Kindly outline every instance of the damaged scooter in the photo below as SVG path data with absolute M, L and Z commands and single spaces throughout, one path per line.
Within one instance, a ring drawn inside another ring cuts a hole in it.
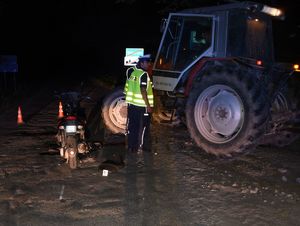
M 58 131 L 56 136 L 59 147 L 60 152 L 60 156 L 64 158 L 66 162 L 71 169 L 76 169 L 81 161 L 83 159 L 87 157 L 92 152 L 101 148 L 98 143 L 89 143 L 86 138 L 87 128 L 87 122 L 86 118 L 85 109 L 81 105 L 82 102 L 87 100 L 89 101 L 93 101 L 91 97 L 83 95 L 79 92 L 73 91 L 63 92 L 55 96 L 59 97 L 60 103 L 60 107 L 63 112 L 61 116 L 58 120 Z

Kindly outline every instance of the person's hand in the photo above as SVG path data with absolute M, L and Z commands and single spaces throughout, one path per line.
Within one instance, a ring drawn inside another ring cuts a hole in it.
M 147 107 L 147 111 L 148 113 L 152 113 L 153 111 L 152 107 L 148 106 L 150 107 Z

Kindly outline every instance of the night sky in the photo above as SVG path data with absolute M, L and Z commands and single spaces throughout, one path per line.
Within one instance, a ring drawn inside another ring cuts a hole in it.
M 124 72 L 123 61 L 126 47 L 144 47 L 146 52 L 154 54 L 158 47 L 161 34 L 159 30 L 161 18 L 166 17 L 168 11 L 174 11 L 175 8 L 179 9 L 195 5 L 199 7 L 212 4 L 219 1 L 177 1 L 121 0 L 117 1 L 111 0 L 90 0 L 64 1 L 54 0 L 32 1 L 0 0 L 0 12 L 1 40 L 0 55 L 18 55 L 19 73 L 23 76 L 33 77 L 70 76 L 77 76 L 106 74 L 122 76 Z M 271 5 L 278 5 L 286 11 L 287 16 L 285 22 L 275 22 L 279 25 L 275 32 L 282 35 L 287 41 L 276 45 L 286 55 L 293 50 L 293 59 L 298 60 L 300 55 L 297 43 L 299 39 L 300 21 L 296 16 L 300 8 L 297 2 L 290 0 L 288 1 L 263 1 Z

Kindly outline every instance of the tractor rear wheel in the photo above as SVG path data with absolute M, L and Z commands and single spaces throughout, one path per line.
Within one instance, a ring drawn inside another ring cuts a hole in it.
M 266 96 L 266 91 L 262 83 L 255 76 L 241 70 L 226 70 L 222 67 L 217 66 L 210 69 L 200 78 L 195 81 L 186 104 L 186 118 L 187 126 L 191 136 L 198 146 L 207 152 L 219 156 L 232 156 L 232 154 L 244 152 L 253 148 L 258 144 L 258 140 L 265 131 L 269 113 L 269 105 Z

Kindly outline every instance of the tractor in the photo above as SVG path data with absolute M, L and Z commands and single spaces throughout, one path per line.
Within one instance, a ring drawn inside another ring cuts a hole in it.
M 155 92 L 155 111 L 153 116 L 157 121 L 174 123 L 179 121 L 185 125 L 192 139 L 199 148 L 214 155 L 231 157 L 239 153 L 243 154 L 255 149 L 259 144 L 281 146 L 288 145 L 299 137 L 298 133 L 291 131 L 291 127 L 299 121 L 299 108 L 296 77 L 296 68 L 293 64 L 275 62 L 273 43 L 272 18 L 283 19 L 283 14 L 279 9 L 255 2 L 240 2 L 214 6 L 183 10 L 176 13 L 170 13 L 167 19 L 163 20 L 161 24 L 162 38 L 152 67 L 152 76 Z M 102 117 L 107 129 L 113 133 L 125 133 L 127 107 L 122 87 L 118 87 L 104 99 L 102 109 Z

